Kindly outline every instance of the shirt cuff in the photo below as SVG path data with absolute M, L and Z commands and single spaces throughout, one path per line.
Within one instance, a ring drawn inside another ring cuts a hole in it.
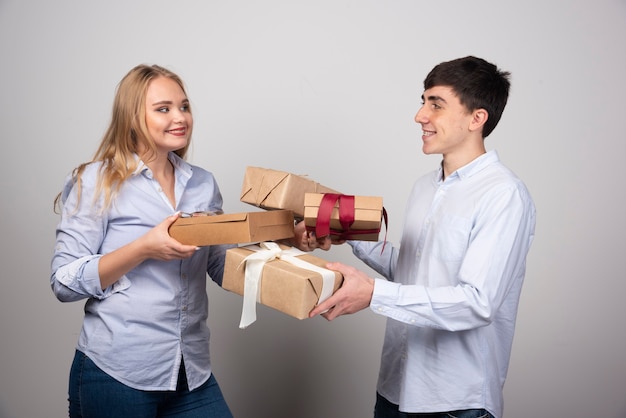
M 99 261 L 100 257 L 97 259 L 90 262 L 86 263 L 83 271 L 83 275 L 84 285 L 87 291 L 92 295 L 98 298 L 102 298 L 104 296 L 101 288 L 101 284 L 99 276 L 98 269 Z
M 115 293 L 130 287 L 130 280 L 124 276 L 111 286 L 103 291 L 102 289 L 98 270 L 100 255 L 91 255 L 82 257 L 76 260 L 59 268 L 55 274 L 58 282 L 74 292 L 99 299 L 103 299 Z
M 98 270 L 99 258 L 98 258 L 97 262 L 90 262 L 85 266 L 83 278 L 88 292 L 96 298 L 101 299 L 105 299 L 113 294 L 129 288 L 131 284 L 130 280 L 125 275 L 123 276 L 110 286 L 103 290 L 102 289 Z
M 377 314 L 388 315 L 389 307 L 394 306 L 398 299 L 400 284 L 383 279 L 376 278 L 374 284 L 374 289 L 371 302 L 370 303 L 370 309 Z

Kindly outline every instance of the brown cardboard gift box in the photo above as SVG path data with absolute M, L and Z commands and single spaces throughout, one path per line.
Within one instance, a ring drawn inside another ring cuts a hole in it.
M 255 301 L 299 319 L 306 319 L 310 311 L 318 304 L 322 291 L 324 280 L 320 273 L 300 267 L 289 262 L 284 257 L 265 262 L 262 268 L 259 284 L 258 300 L 256 295 L 251 295 Z M 253 245 L 227 249 L 222 287 L 237 294 L 244 296 L 247 263 L 243 263 L 244 259 L 256 252 L 251 247 L 258 251 L 264 249 L 258 246 Z M 272 243 L 261 243 L 265 244 L 272 244 L 281 251 L 289 250 L 295 252 L 297 260 L 324 269 L 327 261 L 291 247 Z M 334 293 L 340 286 L 343 280 L 341 273 L 334 271 L 326 270 L 326 273 L 334 277 L 334 283 L 331 291 L 330 287 L 325 290 L 328 295 Z M 240 328 L 245 328 L 246 324 Z
M 229 244 L 250 243 L 291 238 L 294 234 L 294 219 L 293 212 L 288 210 L 247 212 L 206 216 L 180 217 L 169 228 L 170 235 L 183 244 L 201 246 L 221 244 Z
M 328 233 L 320 232 L 319 227 L 324 220 L 320 219 L 320 207 L 324 198 L 325 194 L 313 193 L 305 193 L 305 201 L 304 220 L 307 230 L 315 231 L 319 238 L 328 235 L 342 239 L 369 241 L 377 241 L 379 238 L 379 234 L 384 213 L 383 202 L 382 197 L 372 196 L 360 196 L 330 195 L 337 200 L 331 200 L 332 209 L 327 213 L 330 217 L 325 220 L 328 229 Z M 342 222 L 340 209 L 343 202 L 342 198 L 345 196 L 352 198 L 355 206 L 349 210 L 353 219 L 347 227 Z
M 287 172 L 257 167 L 249 167 L 246 168 L 241 192 L 240 201 L 265 209 L 287 209 L 293 211 L 295 217 L 301 219 L 304 215 L 304 197 L 305 193 L 337 193 L 337 192 L 314 181 L 306 177 L 293 174 Z

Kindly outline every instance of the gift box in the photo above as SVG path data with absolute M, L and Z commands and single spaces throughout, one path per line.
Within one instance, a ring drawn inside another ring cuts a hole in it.
M 289 238 L 294 237 L 294 219 L 293 212 L 288 210 L 247 212 L 206 216 L 179 217 L 169 228 L 169 234 L 181 243 L 190 245 L 203 246 L 221 244 L 230 244 L 251 243 Z
M 340 287 L 343 280 L 341 273 L 325 269 L 326 261 L 292 247 L 269 242 L 229 249 L 226 254 L 222 287 L 244 297 L 240 328 L 245 328 L 256 320 L 256 303 L 262 304 L 299 319 L 306 319 L 310 311 L 320 302 L 326 299 Z
M 304 220 L 307 230 L 315 232 L 316 236 L 320 238 L 330 235 L 332 238 L 350 240 L 377 241 L 379 237 L 383 217 L 386 223 L 386 214 L 384 210 L 382 197 L 370 196 L 358 196 L 334 194 L 305 193 L 305 199 Z
M 337 192 L 314 181 L 305 176 L 295 175 L 287 172 L 255 167 L 247 167 L 244 177 L 240 200 L 243 202 L 265 209 L 285 209 L 293 211 L 296 218 L 301 219 L 304 215 L 304 197 L 305 193 L 337 193 Z

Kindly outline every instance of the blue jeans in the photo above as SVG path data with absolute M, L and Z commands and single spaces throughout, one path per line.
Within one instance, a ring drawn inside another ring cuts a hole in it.
M 233 417 L 213 374 L 208 381 L 194 391 L 189 391 L 183 365 L 178 380 L 178 386 L 176 391 L 144 391 L 131 388 L 114 379 L 100 369 L 85 355 L 77 350 L 70 370 L 69 389 L 69 417 L 74 418 L 146 418 L 167 417 L 190 418 L 205 418 L 209 417 L 226 418 Z
M 374 414 L 374 418 L 494 418 L 491 414 L 484 409 L 461 410 L 441 412 L 431 413 L 407 413 L 399 411 L 399 406 L 392 403 L 378 393 L 377 396 Z

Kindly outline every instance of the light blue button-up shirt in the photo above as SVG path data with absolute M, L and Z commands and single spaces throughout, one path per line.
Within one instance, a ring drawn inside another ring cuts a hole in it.
M 388 280 L 376 279 L 371 308 L 374 312 L 388 317 L 377 390 L 390 401 L 400 405 L 400 410 L 408 412 L 440 412 L 462 409 L 485 408 L 498 418 L 503 414 L 502 392 L 508 368 L 518 305 L 526 268 L 526 257 L 533 240 L 536 216 L 534 203 L 524 184 L 510 171 L 501 164 L 495 151 L 490 151 L 453 173 L 443 181 L 441 168 L 419 179 L 415 184 L 407 205 L 400 249 L 387 245 L 381 255 L 381 243 L 350 241 L 355 254 Z
M 80 205 L 77 205 L 78 187 L 69 175 L 62 193 L 63 210 L 57 229 L 55 250 L 51 265 L 51 287 L 58 299 L 65 302 L 86 299 L 84 321 L 76 348 L 89 356 L 104 371 L 122 383 L 140 390 L 175 390 L 182 355 L 190 389 L 200 386 L 210 377 L 209 330 L 207 326 L 208 304 L 206 289 L 206 275 L 221 285 L 226 246 L 203 247 L 188 259 L 171 261 L 147 260 L 126 274 L 113 285 L 102 291 L 98 271 L 100 257 L 140 237 L 175 212 L 221 211 L 222 199 L 217 183 L 211 173 L 182 160 L 173 152 L 168 156 L 175 169 L 175 196 L 177 207 L 173 207 L 148 167 L 141 164 L 135 174 L 124 183 L 109 209 L 100 214 L 102 199 L 93 200 L 100 163 L 90 164 L 83 172 L 80 195 Z

